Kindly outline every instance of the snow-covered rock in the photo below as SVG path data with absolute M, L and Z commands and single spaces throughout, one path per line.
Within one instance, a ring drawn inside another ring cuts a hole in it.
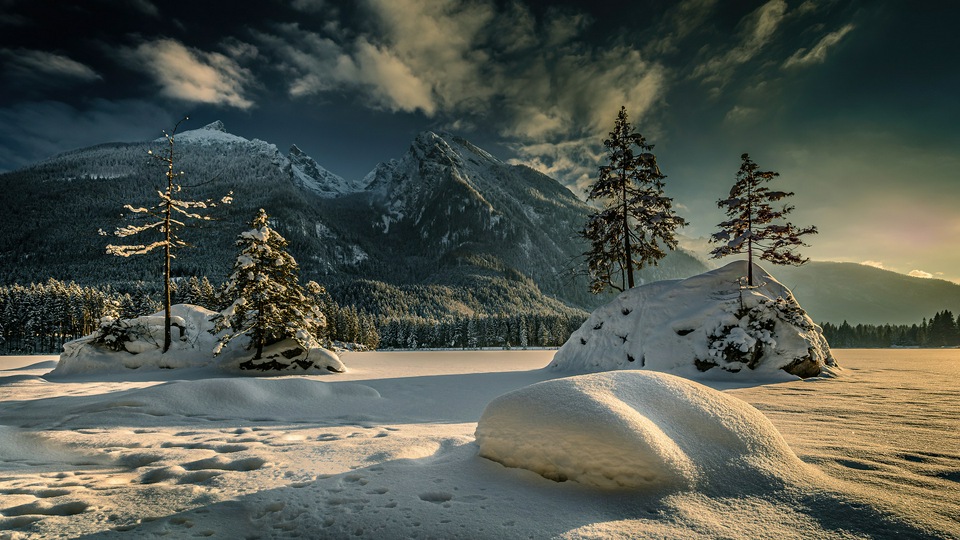
M 770 378 L 787 373 L 801 377 L 817 376 L 836 364 L 820 327 L 813 322 L 798 304 L 790 291 L 759 266 L 754 265 L 755 287 L 742 285 L 748 269 L 746 261 L 735 261 L 721 268 L 685 279 L 655 282 L 625 291 L 610 303 L 597 309 L 557 352 L 551 365 L 554 369 L 576 372 L 588 372 L 621 369 L 646 369 L 671 372 L 690 377 L 699 376 L 701 372 L 715 373 L 724 371 L 738 374 L 737 378 L 750 377 Z
M 55 376 L 74 375 L 88 373 L 114 373 L 132 369 L 165 369 L 211 367 L 230 372 L 252 369 L 257 370 L 257 365 L 244 365 L 251 358 L 251 352 L 247 349 L 248 339 L 242 338 L 232 342 L 215 357 L 213 352 L 218 343 L 219 336 L 212 333 L 214 326 L 213 319 L 218 313 L 199 306 L 187 304 L 171 305 L 172 339 L 170 350 L 162 354 L 164 312 L 130 319 L 111 319 L 103 321 L 111 330 L 105 339 L 98 339 L 99 332 L 65 343 L 58 364 L 51 374 Z M 345 367 L 334 352 L 318 347 L 304 351 L 290 339 L 264 348 L 262 362 L 278 362 L 291 367 L 287 370 L 270 372 L 274 374 L 288 374 L 292 372 L 345 372 Z
M 744 401 L 683 378 L 656 372 L 621 371 L 583 375 L 542 382 L 499 396 L 486 407 L 475 432 L 481 456 L 511 467 L 524 468 L 556 481 L 570 480 L 603 488 L 629 488 L 656 490 L 721 488 L 725 485 L 744 485 L 764 479 L 801 475 L 804 466 L 765 416 Z

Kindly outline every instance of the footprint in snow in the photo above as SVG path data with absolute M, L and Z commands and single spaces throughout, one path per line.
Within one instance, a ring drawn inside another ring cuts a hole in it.
M 254 471 L 265 467 L 269 465 L 267 461 L 259 457 L 253 457 L 240 459 L 232 461 L 227 460 L 219 456 L 209 458 L 183 464 L 182 467 L 187 470 L 194 471 L 204 469 L 209 469 L 233 471 Z
M 0 510 L 0 513 L 7 517 L 11 517 L 31 515 L 52 516 L 70 516 L 79 514 L 85 511 L 90 505 L 80 501 L 75 501 L 53 505 L 38 501 L 31 503 L 25 504 Z

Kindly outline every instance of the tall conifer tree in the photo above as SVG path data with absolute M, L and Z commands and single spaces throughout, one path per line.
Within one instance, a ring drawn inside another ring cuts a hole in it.
M 621 107 L 613 129 L 603 144 L 608 150 L 608 164 L 600 166 L 598 179 L 588 191 L 588 201 L 598 201 L 602 208 L 589 216 L 587 224 L 579 234 L 590 242 L 591 248 L 585 255 L 591 280 L 591 291 L 598 294 L 609 287 L 621 291 L 635 286 L 634 270 L 650 264 L 656 265 L 666 254 L 666 249 L 676 249 L 675 230 L 687 223 L 672 211 L 672 199 L 664 195 L 664 177 L 657 164 L 652 145 L 648 144 L 642 135 L 634 131 L 629 121 L 625 107 Z M 620 273 L 620 285 L 615 284 L 615 276 Z
M 287 241 L 270 226 L 267 213 L 261 208 L 250 224 L 250 229 L 241 233 L 237 241 L 240 251 L 228 281 L 225 294 L 234 301 L 223 313 L 216 330 L 227 330 L 215 352 L 219 353 L 224 344 L 242 335 L 250 336 L 250 347 L 255 349 L 254 360 L 261 360 L 264 346 L 286 339 L 294 339 L 305 351 L 316 346 L 316 337 L 326 322 L 324 315 L 299 284 L 299 266 L 293 257 L 286 251 Z
M 764 185 L 780 174 L 776 172 L 759 170 L 758 165 L 751 160 L 747 153 L 741 155 L 742 164 L 737 174 L 735 183 L 726 199 L 720 199 L 717 204 L 731 219 L 718 224 L 721 230 L 711 236 L 710 242 L 722 244 L 710 252 L 713 258 L 746 252 L 748 256 L 748 285 L 753 287 L 753 257 L 755 249 L 759 250 L 761 259 L 782 265 L 801 265 L 808 261 L 794 251 L 799 246 L 806 246 L 800 238 L 804 235 L 817 233 L 816 226 L 798 227 L 789 222 L 778 223 L 795 208 L 786 204 L 776 210 L 771 204 L 793 195 L 793 192 L 774 191 Z

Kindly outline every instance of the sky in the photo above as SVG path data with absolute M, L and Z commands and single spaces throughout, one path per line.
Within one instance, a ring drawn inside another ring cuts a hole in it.
M 914 275 L 960 281 L 960 102 L 960 4 L 945 1 L 821 0 L 639 0 L 626 2 L 511 0 L 237 0 L 230 3 L 145 0 L 87 0 L 70 4 L 45 0 L 0 0 L 0 172 L 12 170 L 64 151 L 104 142 L 151 140 L 189 114 L 188 130 L 221 119 L 230 133 L 274 143 L 284 151 L 294 143 L 324 167 L 346 178 L 361 178 L 379 162 L 401 157 L 418 132 L 441 129 L 463 136 L 502 159 L 540 169 L 581 195 L 604 161 L 602 142 L 623 105 L 636 129 L 652 144 L 677 211 L 691 223 L 683 233 L 694 239 L 708 237 L 725 218 L 715 203 L 728 193 L 745 152 L 763 169 L 781 173 L 772 187 L 793 192 L 791 222 L 819 227 L 801 253 L 811 259 L 856 262 Z

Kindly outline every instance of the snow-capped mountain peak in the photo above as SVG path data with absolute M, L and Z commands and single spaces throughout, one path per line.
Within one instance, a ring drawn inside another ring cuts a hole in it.
M 351 182 L 327 170 L 321 166 L 311 157 L 302 151 L 295 143 L 290 149 L 287 156 L 289 161 L 291 174 L 296 182 L 306 189 L 324 197 L 336 197 L 362 190 L 366 184 L 362 182 Z
M 206 130 L 215 131 L 226 132 L 225 127 L 222 121 L 217 120 L 199 129 Z
M 253 142 L 241 137 L 227 132 L 222 121 L 218 120 L 200 128 L 186 131 L 176 134 L 176 142 L 184 142 L 203 145 L 218 144 L 227 144 L 248 143 Z M 158 141 L 165 141 L 164 136 L 155 140 Z

